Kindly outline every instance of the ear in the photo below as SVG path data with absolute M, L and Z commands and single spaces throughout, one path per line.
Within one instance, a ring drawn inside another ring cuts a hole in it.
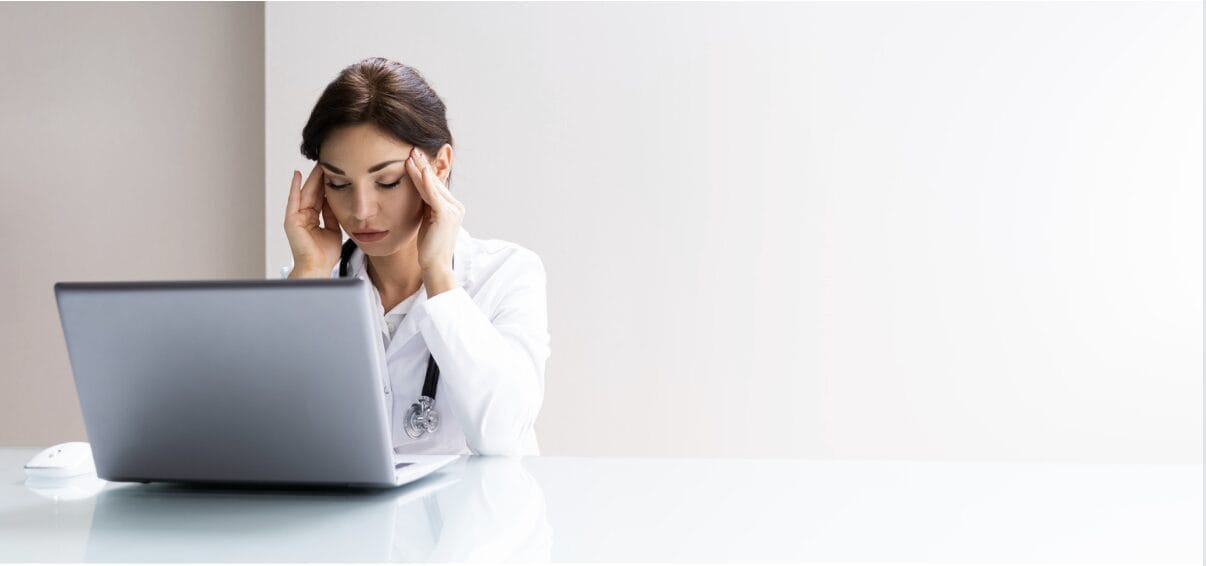
M 447 183 L 451 168 L 453 156 L 453 149 L 451 145 L 446 143 L 437 152 L 433 165 L 435 171 L 442 182 Z

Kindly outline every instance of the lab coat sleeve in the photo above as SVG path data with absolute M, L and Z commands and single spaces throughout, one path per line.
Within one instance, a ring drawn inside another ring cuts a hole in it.
M 543 400 L 545 362 L 550 353 L 546 296 L 546 272 L 538 254 L 521 247 L 490 278 L 507 287 L 499 293 L 499 303 L 487 313 L 459 286 L 431 297 L 416 307 L 417 323 L 427 345 L 440 368 L 439 388 L 449 396 L 460 420 L 469 448 L 479 455 L 521 455 L 524 438 L 533 427 Z

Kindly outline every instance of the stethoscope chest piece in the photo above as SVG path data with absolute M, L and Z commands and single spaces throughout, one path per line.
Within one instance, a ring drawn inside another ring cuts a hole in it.
M 425 395 L 420 397 L 418 401 L 410 406 L 404 419 L 404 430 L 410 438 L 420 438 L 426 433 L 434 433 L 439 427 L 439 415 L 433 408 L 434 400 Z
M 440 372 L 433 355 L 429 353 L 426 374 L 423 385 L 422 393 L 417 402 L 410 406 L 403 420 L 403 429 L 409 437 L 417 439 L 428 433 L 434 433 L 439 427 L 439 416 L 434 408 L 434 404 Z M 343 245 L 339 270 L 340 277 L 348 277 L 348 264 L 356 246 L 353 240 L 349 239 Z M 455 268 L 455 256 L 452 261 L 452 267 Z

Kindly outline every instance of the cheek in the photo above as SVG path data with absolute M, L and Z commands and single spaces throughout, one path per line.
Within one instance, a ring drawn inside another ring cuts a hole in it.
M 423 206 L 424 202 L 417 190 L 412 187 L 404 192 L 404 201 L 405 199 L 404 209 L 409 211 L 412 217 L 418 217 L 422 213 L 424 208 Z
M 399 186 L 388 197 L 388 210 L 397 211 L 398 219 L 408 223 L 413 223 L 420 219 L 423 211 L 423 200 L 417 191 L 412 188 L 406 188 Z
M 346 199 L 339 196 L 331 197 L 328 192 L 327 202 L 338 220 L 342 223 L 344 218 L 346 218 L 348 214 L 348 203 Z

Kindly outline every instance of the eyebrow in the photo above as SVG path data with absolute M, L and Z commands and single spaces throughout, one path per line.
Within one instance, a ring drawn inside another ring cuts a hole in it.
M 392 163 L 402 162 L 404 160 L 393 160 L 380 163 L 368 169 L 368 173 L 372 173 L 377 171 Z M 346 175 L 346 173 L 340 169 L 328 163 L 319 161 L 319 164 L 339 175 Z

